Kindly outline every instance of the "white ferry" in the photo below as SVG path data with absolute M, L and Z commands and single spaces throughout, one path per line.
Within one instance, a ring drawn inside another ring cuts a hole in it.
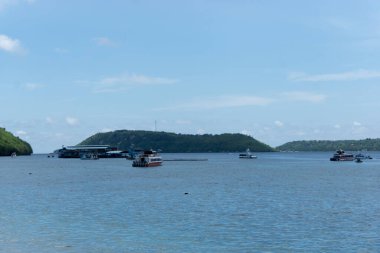
M 136 157 L 132 164 L 133 167 L 151 167 L 158 166 L 162 165 L 162 159 L 156 151 L 151 150 L 147 150 L 140 154 Z

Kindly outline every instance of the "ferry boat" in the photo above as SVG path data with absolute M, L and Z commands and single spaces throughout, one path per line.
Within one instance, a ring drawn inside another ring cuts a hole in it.
M 246 159 L 255 159 L 258 157 L 256 156 L 251 154 L 249 148 L 248 150 L 247 148 L 246 153 L 241 153 L 239 154 L 239 158 Z
M 136 157 L 132 164 L 133 167 L 151 167 L 158 166 L 162 165 L 162 159 L 156 151 L 151 150 L 147 150 L 140 154 L 136 156 Z
M 340 149 L 341 150 L 337 150 L 335 154 L 330 159 L 330 161 L 354 161 L 354 159 L 355 159 L 353 154 L 346 154 L 345 151 L 344 151 Z

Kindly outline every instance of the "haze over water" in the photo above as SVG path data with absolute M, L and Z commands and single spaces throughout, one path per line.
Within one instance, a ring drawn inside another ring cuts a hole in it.
M 352 162 L 329 162 L 330 153 L 258 153 L 258 160 L 239 160 L 236 154 L 163 154 L 163 158 L 209 158 L 207 162 L 164 162 L 163 166 L 149 169 L 133 168 L 130 161 L 123 159 L 102 159 L 95 161 L 49 158 L 43 155 L 11 158 L 5 157 L 0 158 L 0 252 L 170 252 L 380 252 L 380 153 L 370 153 L 375 159 L 359 164 Z

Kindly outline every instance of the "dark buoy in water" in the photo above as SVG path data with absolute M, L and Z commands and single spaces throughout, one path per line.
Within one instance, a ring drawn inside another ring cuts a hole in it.
M 30 173 L 29 171 L 29 175 L 32 175 L 31 171 Z
M 183 194 L 187 195 L 190 193 L 186 192 Z

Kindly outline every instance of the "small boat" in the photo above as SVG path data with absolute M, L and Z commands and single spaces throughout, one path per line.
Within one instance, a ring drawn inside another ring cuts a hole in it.
M 81 153 L 80 159 L 83 160 L 98 160 L 99 158 L 97 154 L 93 153 L 83 153 L 82 155 Z
M 13 158 L 17 156 L 16 152 L 12 152 L 11 155 L 12 159 Z
M 354 159 L 355 159 L 353 154 L 347 154 L 341 149 L 339 150 L 337 150 L 335 154 L 330 159 L 330 161 L 354 161 Z
M 255 159 L 258 157 L 256 156 L 251 154 L 249 149 L 247 149 L 245 153 L 241 153 L 239 154 L 239 158 L 246 159 Z
M 355 155 L 355 159 L 362 159 L 360 160 L 367 159 L 372 159 L 372 157 L 368 155 L 365 155 L 361 153 Z
M 132 164 L 133 167 L 151 167 L 158 166 L 162 165 L 162 159 L 160 155 L 155 151 L 151 150 L 147 150 L 140 154 L 136 156 L 136 157 Z

